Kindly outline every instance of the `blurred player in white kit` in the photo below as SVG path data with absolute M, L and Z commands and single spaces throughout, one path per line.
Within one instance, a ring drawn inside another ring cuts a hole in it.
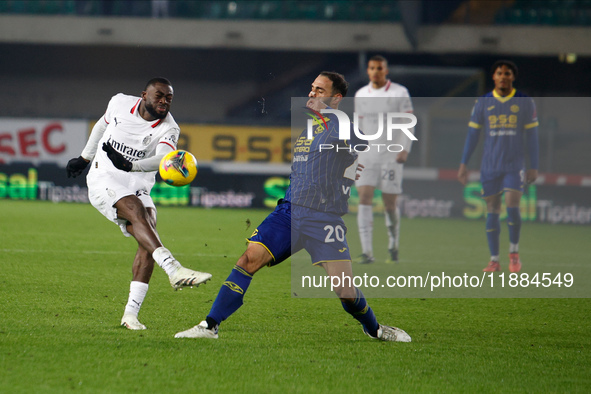
M 156 229 L 156 209 L 149 194 L 155 182 L 155 173 L 158 169 L 160 161 L 166 154 L 175 150 L 180 132 L 179 127 L 169 112 L 174 93 L 170 82 L 164 78 L 152 78 L 147 84 L 140 97 L 118 94 L 112 97 L 104 115 L 94 126 L 88 141 L 80 156 L 69 161 L 66 168 L 68 177 L 77 177 L 92 162 L 87 178 L 90 203 L 108 219 L 118 225 L 125 236 L 133 236 L 139 244 L 133 263 L 129 297 L 121 323 L 125 327 L 132 330 L 141 330 L 147 328 L 138 321 L 138 314 L 148 289 L 148 284 L 154 268 L 154 261 L 166 272 L 173 288 L 177 289 L 186 286 L 197 286 L 211 278 L 211 274 L 185 269 L 162 244 Z
M 373 198 L 375 189 L 381 190 L 385 211 L 385 218 L 389 241 L 388 246 L 389 254 L 386 262 L 398 262 L 398 256 L 400 221 L 400 213 L 397 207 L 397 197 L 401 191 L 403 165 L 406 161 L 411 147 L 411 140 L 402 133 L 393 133 L 393 140 L 387 140 L 386 125 L 386 113 L 412 113 L 413 109 L 411 100 L 407 89 L 403 86 L 393 82 L 387 78 L 388 70 L 388 62 L 384 57 L 377 55 L 370 58 L 368 62 L 367 72 L 370 82 L 355 93 L 355 112 L 359 117 L 359 129 L 367 135 L 374 135 L 378 130 L 380 120 L 377 115 L 382 114 L 383 133 L 379 139 L 367 142 L 374 144 L 384 144 L 382 148 L 378 150 L 374 146 L 366 152 L 359 152 L 359 163 L 365 167 L 356 183 L 359 196 L 359 202 L 357 219 L 362 249 L 362 253 L 355 261 L 362 264 L 369 264 L 375 261 L 373 254 Z M 385 149 L 389 145 L 392 149 Z

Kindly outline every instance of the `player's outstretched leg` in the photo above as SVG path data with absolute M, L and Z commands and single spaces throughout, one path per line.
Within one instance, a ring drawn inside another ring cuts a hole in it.
M 341 300 L 343 308 L 357 320 L 362 324 L 363 330 L 369 337 L 383 341 L 406 342 L 411 342 L 411 338 L 405 331 L 398 328 L 379 324 L 372 309 L 367 303 L 362 292 L 357 288 L 355 288 L 355 293 L 356 297 L 353 301 L 342 299 Z
M 403 330 L 396 327 L 389 326 L 385 326 L 380 324 L 377 333 L 376 337 L 371 336 L 370 334 L 366 332 L 367 335 L 375 339 L 378 339 L 383 341 L 402 342 L 411 342 L 411 337 Z
M 176 289 L 189 286 L 197 286 L 210 280 L 212 276 L 210 273 L 191 270 L 184 267 L 174 258 L 169 250 L 164 247 L 159 247 L 152 254 L 154 259 L 157 263 L 166 273 L 168 275 L 171 286 Z
M 148 289 L 148 285 L 149 284 L 137 281 L 132 281 L 130 284 L 130 289 L 128 301 L 121 322 L 121 326 L 131 330 L 145 330 L 146 326 L 139 322 L 138 318 L 138 314 Z
M 219 324 L 226 319 L 243 305 L 243 299 L 252 279 L 252 274 L 237 265 L 236 265 L 222 286 L 206 319 L 195 326 L 185 331 L 180 332 L 175 335 L 175 338 L 206 338 L 217 339 Z
M 218 339 L 218 331 L 217 326 L 214 328 L 209 328 L 206 319 L 197 325 L 187 330 L 175 334 L 175 338 L 203 338 Z

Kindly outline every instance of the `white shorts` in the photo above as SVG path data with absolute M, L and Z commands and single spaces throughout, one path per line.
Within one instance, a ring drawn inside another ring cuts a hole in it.
M 142 176 L 134 176 L 133 173 L 126 173 L 121 171 L 113 172 L 95 170 L 89 172 L 87 176 L 87 182 L 90 202 L 98 211 L 108 219 L 118 225 L 125 236 L 130 238 L 131 234 L 126 229 L 128 223 L 127 220 L 118 218 L 115 203 L 125 196 L 133 195 L 137 196 L 146 208 L 156 208 L 150 196 L 150 191 L 153 185 L 153 182 L 147 182 Z
M 401 194 L 402 190 L 402 178 L 403 164 L 395 162 L 390 161 L 386 162 L 362 163 L 366 166 L 360 173 L 360 178 L 355 183 L 356 187 L 365 186 L 371 186 L 382 191 L 382 193 L 389 194 Z

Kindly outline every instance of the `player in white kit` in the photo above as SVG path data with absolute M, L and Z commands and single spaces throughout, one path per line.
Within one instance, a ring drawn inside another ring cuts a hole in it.
M 356 183 L 359 196 L 359 202 L 357 219 L 362 249 L 362 253 L 355 261 L 362 264 L 374 263 L 372 239 L 373 235 L 373 198 L 375 188 L 381 190 L 385 211 L 385 218 L 389 240 L 389 256 L 386 262 L 398 262 L 400 215 L 397 205 L 397 197 L 401 192 L 403 163 L 406 162 L 411 146 L 411 140 L 402 133 L 392 133 L 393 140 L 387 140 L 386 125 L 387 127 L 386 113 L 413 113 L 412 103 L 408 91 L 404 86 L 394 83 L 387 78 L 388 70 L 388 63 L 384 57 L 378 55 L 369 58 L 367 72 L 370 80 L 369 84 L 358 90 L 355 95 L 355 112 L 359 117 L 359 128 L 367 135 L 373 135 L 377 132 L 380 125 L 379 115 L 382 117 L 383 134 L 379 139 L 367 141 L 373 145 L 367 152 L 359 152 L 359 163 L 365 167 Z M 399 123 L 406 123 L 403 119 Z M 376 144 L 383 144 L 379 148 Z
M 149 81 L 140 97 L 118 94 L 112 97 L 104 115 L 94 126 L 88 141 L 80 156 L 69 161 L 67 165 L 67 177 L 77 177 L 92 162 L 87 178 L 90 203 L 108 219 L 118 225 L 125 236 L 133 236 L 139 244 L 132 267 L 133 278 L 130 287 L 129 298 L 120 324 L 128 329 L 139 330 L 147 328 L 136 318 L 147 292 L 155 261 L 168 274 L 171 285 L 176 289 L 186 286 L 197 286 L 211 278 L 212 274 L 185 269 L 162 244 L 156 229 L 156 209 L 150 195 L 161 158 L 176 149 L 180 129 L 169 112 L 174 93 L 170 82 L 164 78 L 154 78 Z

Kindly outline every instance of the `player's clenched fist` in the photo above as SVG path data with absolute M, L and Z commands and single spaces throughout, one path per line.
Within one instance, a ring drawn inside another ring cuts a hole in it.
M 80 175 L 88 165 L 89 161 L 85 159 L 81 156 L 79 156 L 79 157 L 69 160 L 67 165 L 66 168 L 68 178 L 71 178 L 70 177 L 74 178 Z
M 132 167 L 132 163 L 128 160 L 124 158 L 122 154 L 117 151 L 108 143 L 104 143 L 102 148 L 107 154 L 108 158 L 112 161 L 114 166 L 119 169 L 127 172 L 131 171 Z

